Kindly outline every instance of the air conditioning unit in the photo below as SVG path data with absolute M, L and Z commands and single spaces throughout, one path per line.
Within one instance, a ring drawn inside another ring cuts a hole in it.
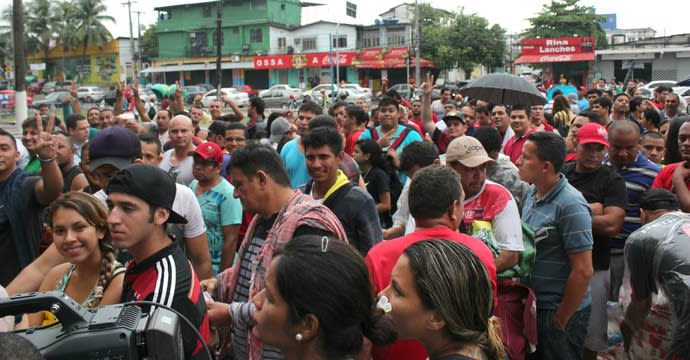
M 190 32 L 189 34 L 189 38 L 194 38 L 196 37 L 196 33 L 194 32 Z
M 234 62 L 239 62 L 240 60 L 240 56 L 235 55 L 231 57 L 231 61 Z
M 243 44 L 242 46 L 242 50 L 247 51 L 249 50 L 250 46 L 249 44 Z

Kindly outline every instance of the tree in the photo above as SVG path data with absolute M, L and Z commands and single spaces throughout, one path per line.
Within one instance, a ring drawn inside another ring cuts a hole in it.
M 26 48 L 29 49 L 40 49 L 43 54 L 44 59 L 44 63 L 48 63 L 48 56 L 51 49 L 51 39 L 53 35 L 54 24 L 56 19 L 53 12 L 54 7 L 50 0 L 34 0 L 31 2 L 27 3 L 25 14 L 26 33 L 29 37 Z
M 54 23 L 54 31 L 59 37 L 63 52 L 62 53 L 62 75 L 64 79 L 67 79 L 66 66 L 66 54 L 71 49 L 77 48 L 78 44 L 76 43 L 74 35 L 76 31 L 77 20 L 75 16 L 75 7 L 73 2 L 69 1 L 65 1 L 58 3 L 55 8 L 56 14 L 56 20 Z
M 477 65 L 481 64 L 491 68 L 503 65 L 505 47 L 504 40 L 505 30 L 497 25 L 489 26 L 488 20 L 475 14 L 467 14 L 461 9 L 459 13 L 452 13 L 433 8 L 428 4 L 422 3 L 419 10 L 420 14 L 421 41 L 420 48 L 422 57 L 430 58 L 441 70 L 457 68 L 463 69 L 469 75 Z
M 606 21 L 605 17 L 594 13 L 594 8 L 589 6 L 578 6 L 579 0 L 552 0 L 550 4 L 543 5 L 541 12 L 534 17 L 529 19 L 532 27 L 528 29 L 522 34 L 524 38 L 535 38 L 540 37 L 544 38 L 582 36 L 593 36 L 596 41 L 596 49 L 606 48 L 608 44 L 606 36 L 604 32 L 600 27 L 600 23 Z
M 89 46 L 102 46 L 111 41 L 113 37 L 104 24 L 105 21 L 115 22 L 115 19 L 109 15 L 105 15 L 107 8 L 102 0 L 74 0 L 74 16 L 76 20 L 73 37 L 75 43 L 80 44 L 83 48 L 82 56 L 86 62 L 86 53 Z
M 150 62 L 154 58 L 158 57 L 158 48 L 159 50 L 158 38 L 156 35 L 157 24 L 153 23 L 144 32 L 141 37 L 139 45 L 141 50 L 142 56 L 141 62 Z

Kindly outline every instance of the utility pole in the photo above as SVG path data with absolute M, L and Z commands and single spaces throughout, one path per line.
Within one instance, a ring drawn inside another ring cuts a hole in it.
M 136 1 L 129 0 L 125 3 L 122 3 L 123 5 L 126 4 L 128 8 L 129 24 L 130 39 L 130 43 L 132 62 L 132 71 L 133 79 L 137 79 L 137 71 L 135 57 L 135 51 L 133 35 L 132 23 L 131 4 Z
M 421 84 L 420 55 L 420 23 L 419 16 L 420 16 L 418 0 L 415 0 L 415 86 L 419 87 Z
M 28 116 L 27 101 L 27 97 L 25 85 L 26 61 L 24 51 L 25 46 L 24 41 L 23 7 L 22 0 L 13 0 L 12 24 L 12 28 L 14 47 L 14 76 L 15 80 L 16 120 L 17 132 L 21 133 L 21 124 Z
M 141 70 L 142 66 L 141 45 L 141 32 L 140 15 L 144 12 L 140 11 L 136 11 L 137 17 L 138 38 L 137 39 L 137 70 Z
M 217 0 L 217 9 L 216 32 L 216 77 L 216 99 L 221 100 L 222 76 L 222 42 L 223 38 L 222 27 L 223 0 Z

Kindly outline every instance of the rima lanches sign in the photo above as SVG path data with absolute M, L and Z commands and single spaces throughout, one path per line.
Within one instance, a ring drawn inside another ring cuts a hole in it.
M 593 37 L 564 37 L 562 38 L 547 38 L 527 39 L 521 40 L 522 56 L 528 59 L 533 59 L 528 62 L 560 62 L 584 59 L 583 54 L 586 57 L 593 57 L 594 53 L 594 46 L 595 42 Z

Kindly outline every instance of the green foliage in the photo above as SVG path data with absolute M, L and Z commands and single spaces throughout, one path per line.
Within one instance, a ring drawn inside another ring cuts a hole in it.
M 420 48 L 422 57 L 430 59 L 442 70 L 446 70 L 454 68 L 462 68 L 468 76 L 476 66 L 481 64 L 490 68 L 502 66 L 504 61 L 505 46 L 504 41 L 505 30 L 497 25 L 489 26 L 488 20 L 475 14 L 465 14 L 462 9 L 458 14 L 432 8 L 428 3 L 420 3 L 419 12 L 421 35 L 421 41 Z
M 142 62 L 149 62 L 158 56 L 158 51 L 159 47 L 158 38 L 156 35 L 157 24 L 153 23 L 144 32 L 141 37 L 140 42 L 140 47 L 142 50 Z
M 552 0 L 550 4 L 545 4 L 540 12 L 534 17 L 529 19 L 532 27 L 528 29 L 522 34 L 524 38 L 533 38 L 540 37 L 544 38 L 582 36 L 594 36 L 596 40 L 596 49 L 606 48 L 608 44 L 605 34 L 598 23 L 606 21 L 605 17 L 595 14 L 593 7 L 578 5 L 579 0 Z

